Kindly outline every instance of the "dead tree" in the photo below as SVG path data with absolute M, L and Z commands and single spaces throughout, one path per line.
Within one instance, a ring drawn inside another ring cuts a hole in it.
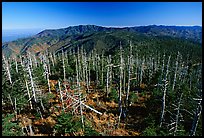
M 38 67 L 38 63 L 35 55 L 34 53 L 33 55 L 35 66 L 36 67 Z
M 126 108 L 128 104 L 129 93 L 130 89 L 130 83 L 132 75 L 132 74 L 133 60 L 132 62 L 133 58 L 132 51 L 132 46 L 130 42 L 130 55 L 128 57 L 128 86 L 126 95 L 126 99 L 125 104 L 126 102 Z
M 81 51 L 81 55 L 82 69 L 82 78 L 83 82 L 86 82 L 86 65 L 85 52 L 82 46 Z
M 43 56 L 43 62 L 44 74 L 48 84 L 48 90 L 50 94 L 51 92 L 51 90 L 49 80 L 49 75 L 50 73 L 48 67 L 49 66 L 47 62 L 49 60 L 45 58 L 47 57 L 44 55 Z
M 176 66 L 175 71 L 173 84 L 172 89 L 173 92 L 175 87 L 177 74 L 178 67 L 178 63 L 179 53 L 179 51 L 177 55 Z
M 181 109 L 182 103 L 182 98 L 183 94 L 182 92 L 179 98 L 178 104 L 177 105 L 173 104 L 171 105 L 175 107 L 174 109 L 176 112 L 175 114 L 170 111 L 167 112 L 169 112 L 171 116 L 170 117 L 172 119 L 170 124 L 167 125 L 170 126 L 169 133 L 170 131 L 169 135 L 173 134 L 173 136 L 177 136 L 176 135 L 178 131 L 184 131 L 182 130 L 178 130 L 178 127 L 181 121 L 184 121 L 182 117 L 184 117 L 180 114 L 182 113 L 180 112 L 182 108 Z M 175 118 L 173 117 L 172 116 L 175 116 Z
M 29 89 L 27 80 L 25 78 L 26 87 L 28 95 L 28 98 L 31 99 L 31 95 Z M 33 109 L 32 101 L 30 99 L 29 102 L 31 109 Z
M 143 58 L 140 70 L 140 84 L 142 84 L 143 79 L 143 75 L 144 69 L 145 68 L 144 65 L 145 60 L 143 55 Z
M 3 66 L 6 71 L 7 77 L 10 83 L 11 84 L 12 84 L 11 73 L 10 74 L 10 69 L 9 65 L 8 60 L 7 61 L 4 55 L 5 54 L 2 54 L 4 63 Z
M 118 102 L 119 106 L 118 104 L 119 110 L 120 114 L 119 112 L 119 118 L 117 127 L 119 127 L 120 122 L 122 113 L 123 112 L 122 109 L 123 111 L 122 106 L 122 84 L 123 74 L 124 62 L 122 54 L 122 47 L 120 43 L 120 82 L 119 95 L 118 94 L 119 98 L 119 104 Z
M 111 66 L 111 55 L 109 55 L 109 59 L 107 56 L 107 63 L 108 61 L 107 69 L 106 82 L 106 88 L 107 96 L 106 94 L 107 98 L 110 92 L 110 88 L 111 90 L 110 85 L 111 80 L 110 82 L 111 76 L 110 78 L 111 74 L 111 68 L 110 70 Z
M 65 67 L 64 54 L 63 50 L 62 52 L 62 60 L 63 66 L 63 70 L 64 82 L 66 79 L 66 74 L 65 69 L 66 71 Z
M 103 76 L 104 68 L 104 51 L 102 52 L 101 63 L 101 82 L 102 86 L 104 83 L 103 78 L 104 80 Z
M 84 70 L 85 74 L 85 78 L 86 86 L 89 94 L 89 78 L 88 74 L 89 76 L 88 69 L 88 60 L 87 62 L 88 57 L 86 55 L 86 51 L 84 54 L 84 58 L 83 62 L 85 69 L 84 68 L 85 72 Z
M 162 63 L 163 61 L 162 66 L 162 74 L 163 76 L 164 68 L 165 64 L 164 66 L 165 60 L 165 52 L 163 56 L 163 60 Z
M 192 125 L 191 129 L 190 136 L 195 136 L 196 131 L 198 124 L 202 111 L 202 106 L 201 102 L 202 104 L 202 99 L 194 99 L 198 101 L 197 106 L 196 113 L 195 113 Z
M 164 88 L 163 93 L 162 104 L 162 108 L 160 120 L 160 125 L 159 126 L 161 127 L 164 120 L 165 109 L 166 105 L 166 94 L 168 82 L 167 77 L 168 77 L 169 69 L 170 60 L 171 56 L 169 56 L 167 66 L 166 72 L 163 82 L 164 80 Z
M 55 66 L 54 57 L 53 59 L 53 54 L 51 53 L 49 53 L 52 64 L 53 68 Z
M 31 85 L 33 97 L 34 97 L 34 101 L 37 102 L 36 97 L 36 91 L 34 85 L 33 77 L 31 72 L 31 68 L 32 66 L 30 61 L 29 60 L 27 67 L 29 75 Z
M 90 70 L 91 58 L 91 54 L 88 58 L 88 85 L 90 86 L 91 81 L 90 74 Z
M 58 79 L 58 84 L 60 96 L 61 101 L 63 110 L 65 110 L 64 102 L 63 97 L 63 93 L 61 89 L 61 85 L 59 80 Z
M 15 55 L 15 59 L 16 71 L 18 74 L 18 66 L 17 57 Z
M 82 76 L 82 70 L 81 65 L 80 52 L 79 46 L 78 45 L 77 55 L 77 59 L 78 63 L 77 64 L 78 68 L 77 66 L 78 73 L 78 77 L 81 82 Z
M 82 127 L 84 131 L 84 121 L 83 117 L 82 104 L 80 104 L 80 111 L 81 117 Z M 80 93 L 79 96 L 79 103 L 81 103 L 81 94 L 83 93 Z

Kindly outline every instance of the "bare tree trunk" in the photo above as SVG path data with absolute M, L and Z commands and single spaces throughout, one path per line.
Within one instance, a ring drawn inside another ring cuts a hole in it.
M 118 126 L 116 127 L 119 127 L 121 117 L 122 113 L 122 109 L 123 111 L 122 106 L 122 86 L 123 72 L 123 66 L 124 62 L 123 61 L 122 51 L 122 47 L 120 44 L 120 82 L 119 97 L 119 113 L 120 111 L 119 115 Z
M 83 52 L 83 46 L 81 49 L 82 65 L 82 78 L 83 82 L 86 82 L 86 76 L 85 75 L 86 71 L 85 68 L 86 70 L 86 65 L 85 52 Z
M 85 72 L 85 76 L 86 86 L 89 94 L 89 77 L 88 74 L 89 76 L 88 71 L 88 63 L 87 58 L 88 58 L 85 52 L 84 60 Z
M 31 71 L 31 67 L 32 67 L 30 62 L 29 62 L 27 67 L 28 69 L 29 76 L 31 84 L 33 96 L 34 96 L 34 101 L 37 102 L 36 98 L 36 94 L 35 90 L 34 83 Z
M 198 99 L 197 107 L 196 112 L 194 116 L 192 127 L 191 129 L 190 136 L 195 136 L 196 130 L 198 125 L 199 119 L 201 115 L 202 111 L 202 96 L 201 99 Z
M 31 98 L 28 85 L 27 80 L 25 80 L 26 86 L 27 91 L 29 99 L 31 99 L 29 101 L 31 109 L 33 109 Z
M 98 73 L 98 66 L 99 68 L 98 63 L 98 55 L 96 53 L 95 58 L 95 63 L 96 61 L 95 65 L 96 77 L 96 86 L 98 86 L 98 82 L 99 78 Z
M 126 103 L 125 101 L 126 105 L 127 108 L 128 104 L 128 102 L 130 87 L 130 82 L 132 75 L 132 59 L 133 61 L 132 57 L 133 59 L 132 52 L 132 46 L 130 41 L 130 56 L 128 56 L 128 86 L 126 96 Z
M 55 65 L 54 60 L 52 54 L 53 53 L 50 53 L 50 57 L 52 64 L 53 68 Z
M 110 69 L 108 68 L 110 68 L 109 64 L 110 66 L 110 61 L 107 57 L 108 65 L 107 67 L 107 71 L 106 75 L 107 73 L 106 78 L 106 90 L 107 94 L 106 97 L 108 97 L 109 93 L 109 77 Z
M 179 119 L 180 109 L 182 97 L 183 93 L 181 93 L 181 94 L 178 105 L 177 110 L 176 118 L 175 125 L 174 136 L 175 136 L 178 129 L 178 125 Z
M 49 80 L 49 75 L 50 73 L 48 67 L 49 64 L 47 62 L 48 60 L 44 54 L 43 57 L 43 64 L 45 77 L 47 80 L 48 86 L 48 90 L 50 94 L 51 92 L 51 90 Z
M 166 94 L 168 82 L 167 79 L 169 71 L 169 65 L 171 56 L 169 56 L 167 66 L 166 72 L 164 80 L 164 88 L 162 102 L 163 100 L 162 107 L 161 118 L 160 122 L 160 126 L 161 128 L 164 118 L 165 110 L 166 102 L 165 104 L 166 100 Z
M 64 82 L 66 79 L 66 75 L 65 68 L 64 55 L 63 50 L 62 52 L 62 58 L 63 66 L 63 70 Z
M 15 59 L 16 71 L 18 74 L 18 68 L 17 57 L 15 57 Z
M 142 84 L 143 77 L 144 67 L 144 62 L 145 60 L 143 56 L 143 59 L 140 71 L 140 84 Z
M 128 86 L 126 96 L 126 103 L 125 101 L 126 105 L 127 108 L 128 105 L 128 101 L 130 88 L 130 84 L 131 74 L 132 64 L 131 66 L 132 62 L 131 64 L 131 59 L 129 56 L 128 61 L 129 66 L 128 69 Z
M 9 79 L 10 83 L 11 85 L 12 83 L 10 71 L 9 64 L 7 60 L 5 58 L 4 54 L 2 54 L 4 62 L 6 67 L 5 67 L 8 79 Z
M 79 69 L 77 60 L 77 56 L 76 58 L 76 73 L 77 71 L 76 75 L 77 73 L 76 79 L 77 77 L 77 88 L 79 91 L 80 86 L 79 77 Z
M 60 81 L 58 79 L 58 84 L 59 88 L 60 96 L 62 104 L 62 106 L 63 110 L 65 110 L 63 98 L 63 95 L 61 89 Z
M 81 94 L 80 92 L 79 98 L 80 106 L 80 111 L 81 117 L 82 127 L 84 131 L 84 123 L 83 114 L 81 100 Z
M 104 60 L 104 52 L 102 52 L 102 57 L 101 61 L 102 59 L 101 72 L 101 84 L 103 85 L 104 84 L 103 79 L 104 79 L 103 76 L 103 72 Z
M 164 53 L 163 57 L 163 61 L 162 70 L 162 74 L 163 76 L 164 67 L 165 55 Z
M 82 75 L 81 70 L 81 65 L 80 54 L 79 50 L 80 50 L 78 46 L 77 55 L 78 65 L 77 69 L 78 67 L 78 79 L 81 81 L 82 76 L 81 78 Z
M 136 67 L 135 71 L 136 81 L 136 85 L 137 87 L 139 81 L 138 77 L 139 79 L 138 74 L 138 52 L 136 55 L 136 65 L 135 69 Z
M 35 67 L 39 66 L 38 65 L 35 54 L 33 55 L 34 59 Z
M 179 53 L 179 51 L 177 55 L 176 66 L 175 71 L 173 84 L 172 89 L 173 92 L 175 87 L 177 74 L 178 64 Z

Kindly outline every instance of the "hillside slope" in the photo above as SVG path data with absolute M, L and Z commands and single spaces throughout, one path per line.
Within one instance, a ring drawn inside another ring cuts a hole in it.
M 148 40 L 153 38 L 158 37 L 180 38 L 183 40 L 188 40 L 194 42 L 202 43 L 202 27 L 196 26 L 191 27 L 165 26 L 157 26 L 153 25 L 149 26 L 131 27 L 117 28 L 108 28 L 99 26 L 91 25 L 81 25 L 77 26 L 73 26 L 66 28 L 50 30 L 45 30 L 31 37 L 16 40 L 11 42 L 3 43 L 2 46 L 2 50 L 5 55 L 10 56 L 14 55 L 23 54 L 29 51 L 35 53 L 42 52 L 48 48 L 51 52 L 56 52 L 62 49 L 66 49 L 71 46 L 72 49 L 76 48 L 77 45 L 84 45 L 85 49 L 90 50 L 95 47 L 101 50 L 112 50 L 116 46 L 118 46 L 120 41 L 121 41 L 123 45 L 127 45 L 127 42 L 130 40 L 134 41 L 134 39 L 137 41 L 142 41 L 143 39 Z

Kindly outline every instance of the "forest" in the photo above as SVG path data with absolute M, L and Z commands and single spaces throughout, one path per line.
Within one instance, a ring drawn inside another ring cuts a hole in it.
M 61 49 L 56 52 L 50 52 L 49 49 L 37 54 L 27 51 L 26 53 L 17 55 L 12 57 L 8 57 L 2 54 L 2 135 L 5 136 L 202 136 L 202 47 L 193 42 L 186 41 L 178 39 L 171 39 L 166 36 L 160 39 L 152 38 L 148 40 L 142 39 L 147 42 L 126 40 L 126 41 L 117 40 L 117 47 L 114 47 L 110 50 L 98 49 L 94 47 L 93 49 L 88 49 L 86 44 L 77 47 L 66 49 Z

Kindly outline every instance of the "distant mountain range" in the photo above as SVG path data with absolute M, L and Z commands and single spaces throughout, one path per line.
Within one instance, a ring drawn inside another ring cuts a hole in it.
M 29 51 L 36 53 L 42 52 L 47 49 L 52 52 L 56 52 L 69 49 L 74 49 L 78 46 L 82 46 L 88 51 L 94 48 L 101 50 L 110 51 L 117 47 L 122 40 L 122 45 L 127 45 L 128 41 L 131 40 L 135 43 L 140 41 L 144 41 L 146 40 L 150 41 L 154 39 L 166 38 L 171 39 L 178 39 L 184 41 L 188 41 L 192 43 L 196 43 L 201 44 L 202 42 L 202 26 L 160 26 L 152 25 L 148 26 L 130 27 L 119 28 L 105 27 L 93 25 L 80 25 L 78 26 L 71 26 L 66 28 L 49 30 L 45 30 L 31 37 L 19 39 L 11 42 L 6 42 L 2 44 L 2 51 L 8 56 L 19 54 L 23 54 Z
M 44 29 L 3 29 L 2 32 L 2 42 L 5 43 L 3 42 L 8 42 L 16 40 L 20 38 L 23 38 L 30 37 L 42 31 Z

